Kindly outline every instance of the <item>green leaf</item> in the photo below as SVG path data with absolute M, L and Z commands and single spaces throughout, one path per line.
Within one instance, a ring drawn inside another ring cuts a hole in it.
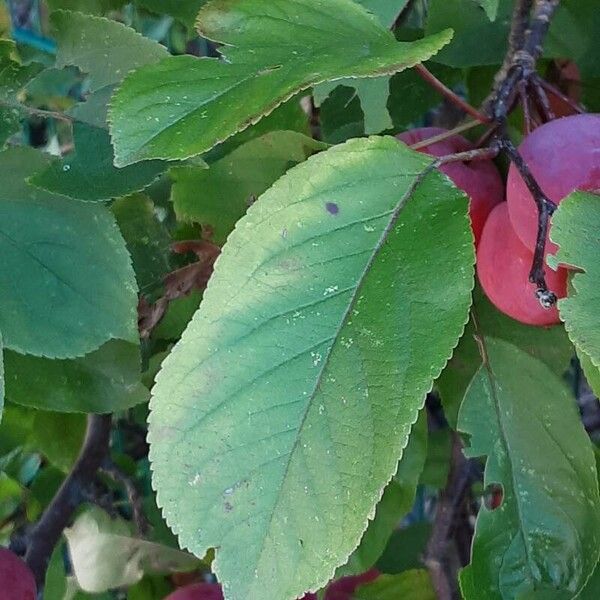
M 23 147 L 0 152 L 0 253 L 3 257 L 0 266 L 0 327 L 6 348 L 34 355 L 61 358 L 80 356 L 97 348 L 110 338 L 137 341 L 137 290 L 129 255 L 111 213 L 101 205 L 79 202 L 39 190 L 26 184 L 25 178 L 47 167 L 47 157 L 32 149 Z
M 338 85 L 345 85 L 354 89 L 360 101 L 365 119 L 365 134 L 375 134 L 392 128 L 393 124 L 387 107 L 390 90 L 390 77 L 381 77 L 365 79 L 348 79 L 319 84 L 314 91 L 315 105 L 319 107 Z M 358 0 L 359 4 L 363 5 L 367 10 L 375 15 L 383 26 L 390 28 L 409 0 Z
M 77 458 L 83 442 L 86 426 L 86 420 L 84 415 L 59 413 L 35 410 L 32 427 L 27 443 L 28 447 L 43 454 L 49 462 L 64 472 L 69 471 Z M 53 385 L 52 376 L 46 381 L 47 385 Z M 32 359 L 39 362 L 46 359 Z M 35 385 L 33 386 L 35 394 Z
M 360 586 L 352 595 L 352 600 L 437 600 L 437 596 L 432 585 L 429 573 L 425 570 L 419 569 L 415 569 L 395 575 L 389 575 L 383 574 L 378 577 L 372 582 Z
M 170 257 L 170 251 L 171 237 L 164 222 L 159 219 L 157 208 L 149 197 L 143 194 L 135 194 L 117 200 L 112 204 L 111 209 L 126 242 L 128 250 L 132 258 L 133 265 L 140 292 L 147 293 L 153 290 L 162 283 L 162 279 L 172 268 Z
M 0 421 L 1 423 L 4 407 L 5 388 L 4 373 L 4 367 L 3 348 L 2 337 L 0 333 Z
M 21 120 L 23 116 L 23 108 L 19 102 L 19 94 L 29 81 L 42 70 L 42 66 L 36 63 L 25 66 L 21 65 L 10 58 L 10 51 L 0 57 L 0 149 L 8 138 L 19 130 Z M 12 50 L 12 46 L 5 47 Z
M 345 86 L 338 86 L 321 105 L 319 113 L 320 128 L 322 137 L 325 142 L 332 144 L 344 142 L 352 138 L 364 136 L 364 115 L 358 98 L 353 89 Z
M 115 10 L 127 3 L 127 0 L 45 0 L 52 11 L 62 9 L 72 11 L 77 11 L 97 15 L 101 15 L 105 14 L 111 10 Z
M 64 529 L 74 574 L 81 589 L 88 592 L 98 593 L 119 587 L 129 586 L 141 580 L 145 573 L 166 573 L 191 570 L 198 566 L 198 560 L 187 553 L 158 544 L 134 537 L 129 524 L 121 518 L 113 519 L 105 512 L 97 508 L 92 508 L 78 516 L 71 528 Z
M 481 8 L 479 1 L 469 0 L 430 0 L 425 33 L 430 34 L 451 27 L 455 34 L 452 42 L 435 57 L 435 61 L 455 67 L 466 67 L 490 64 L 501 64 L 506 51 L 509 27 L 513 5 L 513 0 L 499 0 L 497 18 L 492 22 Z
M 289 171 L 249 209 L 226 243 L 198 312 L 180 341 L 163 364 L 152 397 L 149 436 L 155 488 L 166 519 L 184 546 L 200 556 L 210 547 L 218 547 L 214 568 L 229 600 L 261 598 L 265 587 L 275 599 L 287 600 L 324 585 L 357 546 L 385 486 L 393 474 L 425 396 L 449 356 L 466 322 L 473 280 L 473 252 L 465 197 L 432 167 L 432 158 L 412 151 L 392 138 L 356 139 L 312 157 Z
M 412 429 L 407 446 L 398 465 L 398 469 L 394 477 L 386 488 L 377 508 L 374 519 L 370 523 L 362 538 L 360 543 L 345 565 L 337 570 L 335 578 L 350 575 L 358 575 L 371 569 L 382 555 L 393 532 L 405 515 L 409 513 L 414 503 L 417 487 L 427 454 L 427 418 L 426 411 L 422 410 L 418 419 Z
M 600 73 L 600 68 L 596 58 L 600 50 L 600 14 L 596 0 L 562 0 L 552 21 L 552 25 L 545 41 L 545 55 L 559 58 L 564 57 L 570 58 L 576 62 L 584 81 L 592 77 L 598 77 Z
M 557 375 L 561 375 L 568 369 L 574 350 L 563 327 L 537 327 L 524 325 L 503 314 L 491 304 L 478 284 L 475 289 L 472 311 L 475 315 L 478 323 L 478 329 L 483 335 L 507 341 L 543 362 Z M 481 358 L 475 338 L 475 331 L 471 320 L 451 359 L 436 383 L 444 407 L 445 415 L 451 426 L 455 429 L 460 405 L 470 382 L 481 364 Z
M 594 365 L 588 355 L 583 352 L 579 352 L 578 355 L 579 360 L 586 379 L 594 394 L 598 397 L 600 396 L 600 369 Z
M 494 22 L 497 16 L 499 5 L 499 0 L 478 0 L 478 4 L 483 8 L 489 20 Z
M 47 359 L 5 351 L 6 389 L 7 398 L 15 403 L 39 409 L 61 412 L 104 413 L 122 410 L 148 400 L 149 392 L 141 383 L 139 346 L 119 340 L 111 340 L 92 353 L 79 358 L 69 360 Z
M 90 125 L 94 127 L 107 129 L 108 125 L 107 121 L 108 105 L 114 91 L 115 85 L 109 85 L 101 88 L 87 96 L 86 100 L 75 105 L 65 112 L 66 114 L 72 116 L 76 121 Z
M 102 201 L 129 194 L 143 189 L 152 183 L 166 168 L 166 163 L 159 161 L 145 161 L 119 169 L 113 166 L 114 157 L 109 135 L 106 130 L 79 123 L 75 123 L 73 129 L 75 152 L 58 161 L 53 162 L 47 169 L 33 176 L 29 181 L 35 186 L 50 192 L 85 201 Z
M 410 43 L 397 42 L 392 35 L 361 7 L 350 0 L 328 0 L 326 7 L 318 0 L 289 0 L 282 2 L 267 0 L 214 0 L 200 10 L 198 25 L 201 35 L 224 44 L 224 60 L 180 56 L 166 59 L 157 64 L 140 69 L 128 77 L 114 95 L 109 114 L 117 164 L 122 166 L 148 158 L 185 158 L 202 153 L 271 112 L 274 108 L 300 91 L 321 82 L 348 77 L 371 77 L 391 74 L 409 67 L 430 57 L 450 40 L 450 31 Z
M 573 275 L 570 283 L 572 290 L 568 297 L 559 301 L 558 305 L 561 319 L 565 322 L 565 327 L 571 340 L 579 350 L 585 353 L 596 367 L 600 367 L 600 314 L 597 308 L 600 298 L 600 242 L 597 231 L 600 226 L 600 195 L 584 192 L 575 192 L 562 201 L 552 219 L 551 239 L 559 246 L 556 256 L 548 256 L 548 264 L 554 268 L 558 264 L 570 265 L 583 271 Z
M 464 577 L 463 588 L 466 600 L 488 600 L 522 598 L 571 599 L 580 591 L 591 574 L 600 553 L 600 503 L 595 460 L 590 441 L 581 423 L 574 401 L 560 379 L 541 362 L 504 341 L 489 338 L 484 341 L 487 361 L 479 370 L 469 387 L 459 414 L 459 429 L 470 436 L 470 445 L 465 452 L 468 457 L 487 456 L 484 485 L 499 484 L 503 486 L 503 503 L 494 511 L 482 507 L 477 520 L 471 563 Z
M 365 79 L 347 79 L 319 84 L 314 91 L 315 106 L 319 107 L 338 85 L 344 85 L 353 88 L 357 97 L 359 98 L 364 115 L 365 134 L 375 134 L 394 127 L 387 107 L 389 95 L 390 76 Z
M 142 36 L 134 30 L 120 23 L 100 17 L 70 11 L 58 10 L 51 15 L 54 36 L 58 45 L 56 60 L 56 67 L 74 65 L 90 76 L 91 82 L 90 90 L 94 91 L 105 86 L 119 82 L 131 71 L 143 65 L 155 63 L 168 56 L 168 50 L 156 42 Z
M 409 569 L 414 569 L 422 566 L 422 558 L 424 554 L 426 545 L 430 537 L 432 528 L 430 523 L 426 521 L 421 521 L 408 527 L 397 530 L 393 533 L 383 554 L 376 564 L 377 569 L 384 573 L 393 574 L 397 574 Z
M 214 242 L 223 243 L 234 227 L 236 222 L 244 215 L 252 199 L 257 197 L 264 192 L 290 167 L 304 160 L 316 151 L 324 149 L 327 145 L 299 133 L 291 131 L 276 131 L 255 139 L 239 147 L 225 157 L 212 164 L 208 170 L 200 167 L 179 167 L 171 169 L 170 174 L 174 182 L 172 189 L 172 199 L 178 219 L 195 221 L 212 228 Z
M 409 0 L 357 0 L 357 2 L 366 8 L 370 12 L 376 16 L 385 27 L 389 28 L 393 25 L 397 18 L 407 5 Z
M 201 7 L 208 1 L 206 0 L 135 0 L 136 4 L 149 10 L 161 14 L 166 14 L 172 16 L 191 28 Z

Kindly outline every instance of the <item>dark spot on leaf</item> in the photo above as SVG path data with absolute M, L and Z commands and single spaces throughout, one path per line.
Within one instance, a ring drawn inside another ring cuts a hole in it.
M 233 510 L 233 506 L 230 502 L 226 501 L 224 504 L 224 508 L 226 512 L 230 512 Z
M 329 213 L 333 215 L 337 215 L 339 212 L 339 206 L 335 203 L 331 202 L 327 202 L 326 205 L 326 209 Z
M 504 495 L 502 486 L 498 484 L 491 484 L 486 487 L 484 493 L 484 504 L 487 509 L 492 511 L 498 509 L 502 504 Z

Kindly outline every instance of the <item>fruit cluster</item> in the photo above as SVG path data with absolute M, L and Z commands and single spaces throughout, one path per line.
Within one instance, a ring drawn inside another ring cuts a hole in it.
M 560 322 L 556 306 L 549 309 L 543 308 L 536 296 L 536 287 L 529 279 L 538 228 L 538 213 L 535 201 L 514 164 L 509 169 L 506 187 L 506 202 L 501 176 L 491 160 L 477 160 L 466 163 L 454 162 L 439 167 L 470 199 L 470 217 L 477 250 L 477 274 L 483 290 L 496 307 L 514 319 L 530 325 L 547 326 Z M 600 191 L 600 114 L 579 114 L 550 121 L 536 129 L 526 137 L 519 148 L 519 152 L 543 191 L 549 199 L 558 204 L 574 190 Z M 471 150 L 473 146 L 469 141 L 457 134 L 419 149 L 419 151 L 438 157 Z M 566 296 L 568 270 L 566 266 L 555 271 L 546 267 L 546 282 L 550 290 L 559 298 Z M 409 146 L 442 134 L 445 130 L 436 128 L 420 128 L 396 136 Z M 546 245 L 546 254 L 555 252 L 557 248 L 549 239 Z

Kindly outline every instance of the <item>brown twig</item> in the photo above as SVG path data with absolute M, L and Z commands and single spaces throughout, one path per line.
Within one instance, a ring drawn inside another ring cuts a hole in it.
M 424 148 L 433 144 L 453 137 L 453 136 L 481 125 L 478 121 L 468 121 L 452 129 L 415 143 L 409 146 L 412 150 L 418 150 Z
M 444 97 L 464 112 L 472 117 L 480 123 L 491 123 L 490 117 L 484 114 L 469 104 L 449 88 L 434 75 L 422 64 L 417 64 L 414 68 L 421 77 Z
M 427 544 L 423 561 L 429 571 L 438 600 L 453 600 L 459 597 L 456 580 L 456 573 L 449 573 L 446 567 L 448 551 L 453 527 L 459 510 L 469 489 L 471 481 L 471 473 L 469 461 L 463 456 L 461 439 L 455 432 L 453 436 L 452 457 L 450 469 L 446 485 L 439 496 L 431 535 Z
M 72 123 L 74 119 L 66 114 L 60 112 L 41 109 L 18 103 L 14 103 L 4 100 L 0 100 L 0 105 L 10 109 L 22 111 L 34 116 L 37 116 L 45 118 L 51 118 L 63 121 L 67 123 Z
M 133 519 L 137 531 L 140 536 L 144 536 L 148 530 L 148 523 L 143 510 L 143 499 L 132 480 L 113 463 L 107 460 L 99 470 L 104 473 L 123 487 L 127 495 L 128 501 L 131 507 Z
M 584 108 L 571 98 L 565 94 L 555 86 L 545 80 L 537 74 L 532 75 L 533 80 L 548 93 L 556 97 L 566 104 L 576 112 L 580 114 L 585 112 Z
M 77 461 L 29 536 L 27 551 L 25 557 L 25 561 L 33 573 L 39 587 L 43 586 L 48 562 L 56 544 L 60 538 L 64 529 L 68 526 L 75 510 L 82 500 L 82 490 L 86 489 L 91 485 L 98 470 L 108 454 L 111 425 L 111 415 L 88 415 L 88 421 L 85 439 Z

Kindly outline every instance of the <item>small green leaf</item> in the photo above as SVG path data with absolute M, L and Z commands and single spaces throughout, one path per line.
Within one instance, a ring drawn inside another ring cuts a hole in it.
M 70 528 L 64 529 L 74 574 L 81 589 L 95 594 L 116 588 L 131 585 L 141 580 L 145 573 L 167 573 L 192 570 L 198 566 L 198 560 L 188 553 L 142 539 L 134 537 L 129 523 L 118 517 L 113 519 L 105 512 L 97 508 L 91 508 L 79 516 Z
M 33 355 L 61 358 L 80 356 L 95 349 L 111 338 L 137 341 L 137 289 L 129 255 L 110 211 L 98 204 L 83 203 L 45 192 L 27 184 L 25 179 L 48 166 L 48 158 L 33 149 L 22 147 L 0 152 L 0 255 L 0 327 L 6 348 Z
M 597 233 L 600 228 L 600 195 L 583 192 L 575 192 L 562 201 L 552 219 L 551 239 L 559 246 L 556 256 L 548 256 L 548 263 L 554 267 L 559 264 L 569 265 L 577 268 L 584 272 L 574 274 L 571 280 L 571 294 L 558 302 L 559 312 L 571 340 L 579 350 L 585 353 L 596 367 L 600 367 L 600 314 L 598 307 L 600 300 L 600 240 Z
M 7 399 L 21 405 L 45 410 L 63 412 L 104 413 L 122 410 L 148 400 L 149 392 L 141 383 L 139 346 L 119 340 L 111 340 L 92 353 L 76 359 L 64 360 L 42 358 L 5 351 L 6 389 Z
M 114 157 L 109 135 L 106 130 L 76 122 L 73 127 L 75 151 L 61 160 L 54 162 L 45 170 L 33 176 L 29 181 L 37 187 L 53 193 L 85 201 L 102 201 L 126 195 L 143 189 L 152 183 L 167 167 L 163 161 L 147 161 L 119 169 L 113 166 Z
M 70 471 L 78 455 L 82 445 L 86 428 L 86 417 L 82 414 L 67 414 L 35 410 L 32 427 L 27 443 L 28 447 L 43 454 L 49 462 L 64 472 Z M 47 385 L 53 385 L 52 376 L 46 381 Z M 48 360 L 33 358 L 34 361 Z M 37 390 L 33 385 L 33 394 Z M 74 383 L 72 377 L 70 382 Z
M 288 168 L 304 160 L 316 151 L 324 149 L 327 145 L 299 133 L 291 131 L 276 131 L 255 139 L 239 147 L 225 157 L 212 164 L 208 170 L 198 167 L 179 167 L 171 169 L 170 174 L 174 182 L 171 196 L 178 219 L 195 221 L 212 228 L 214 242 L 223 243 L 234 227 L 236 222 L 244 215 L 251 201 L 267 190 Z
M 76 104 L 65 112 L 66 114 L 72 116 L 74 120 L 95 127 L 107 129 L 108 125 L 107 121 L 108 105 L 114 91 L 115 85 L 107 85 L 88 95 L 85 101 Z
M 465 197 L 432 167 L 432 158 L 412 151 L 389 136 L 353 140 L 316 155 L 290 170 L 250 208 L 225 245 L 198 312 L 165 362 L 156 382 L 151 407 L 149 438 L 155 489 L 166 519 L 185 547 L 202 557 L 209 547 L 218 547 L 214 567 L 229 600 L 256 600 L 269 588 L 272 598 L 289 600 L 326 583 L 357 546 L 385 486 L 393 474 L 425 396 L 450 355 L 467 319 L 473 281 L 473 250 Z
M 352 596 L 352 600 L 437 600 L 437 596 L 432 585 L 429 573 L 425 570 L 419 569 L 411 570 L 395 575 L 382 574 L 372 582 L 359 586 Z
M 302 90 L 321 82 L 348 77 L 374 77 L 398 72 L 430 57 L 450 40 L 450 31 L 410 43 L 399 42 L 371 15 L 351 0 L 329 0 L 326 4 L 318 0 L 288 0 L 281 4 L 269 0 L 213 0 L 201 9 L 197 25 L 201 35 L 224 44 L 222 51 L 226 60 L 219 60 L 186 56 L 173 57 L 140 69 L 128 77 L 114 95 L 110 111 L 111 131 L 115 145 L 116 164 L 122 166 L 148 158 L 185 158 L 202 153 L 268 114 L 280 104 Z
M 338 85 L 344 85 L 353 88 L 360 101 L 364 116 L 365 134 L 375 134 L 394 127 L 387 107 L 389 94 L 390 77 L 378 77 L 380 78 L 348 79 L 320 84 L 316 86 L 314 92 L 315 106 L 319 107 Z
M 489 20 L 494 22 L 497 16 L 499 5 L 499 0 L 478 0 L 478 4 L 483 8 Z
M 165 47 L 141 35 L 134 30 L 120 23 L 101 17 L 63 10 L 58 10 L 51 15 L 54 36 L 58 45 L 56 60 L 56 67 L 74 65 L 90 76 L 92 91 L 120 81 L 131 71 L 141 66 L 157 62 L 169 55 Z
M 150 198 L 143 194 L 135 194 L 117 200 L 112 204 L 111 208 L 131 256 L 140 292 L 148 294 L 161 286 L 163 277 L 172 269 L 170 258 L 170 245 L 172 241 L 165 223 L 161 221 L 156 207 Z
M 120 8 L 127 3 L 127 0 L 45 0 L 52 11 L 60 10 L 77 11 L 88 14 L 99 15 L 103 15 L 111 10 L 115 10 Z
M 459 429 L 469 436 L 470 445 L 465 452 L 469 457 L 487 457 L 484 485 L 499 484 L 503 489 L 503 502 L 495 511 L 482 506 L 477 520 L 471 564 L 463 576 L 462 585 L 466 600 L 507 600 L 515 598 L 534 598 L 571 599 L 580 591 L 593 571 L 600 552 L 600 503 L 595 460 L 590 441 L 582 425 L 573 399 L 560 379 L 542 363 L 507 342 L 488 338 L 483 341 L 487 361 L 479 370 L 469 387 L 459 414 Z
M 358 575 L 371 569 L 382 555 L 393 532 L 400 522 L 402 518 L 408 514 L 414 503 L 417 487 L 427 454 L 427 420 L 426 411 L 422 410 L 418 420 L 412 428 L 408 444 L 398 465 L 398 470 L 386 488 L 377 508 L 374 519 L 370 523 L 362 538 L 360 543 L 345 565 L 337 570 L 335 578 L 350 575 Z

